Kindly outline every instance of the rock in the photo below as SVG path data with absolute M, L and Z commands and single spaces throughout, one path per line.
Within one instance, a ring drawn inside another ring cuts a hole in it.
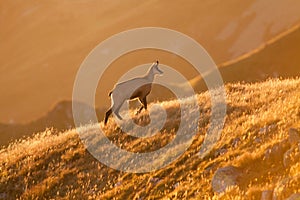
M 289 131 L 289 135 L 288 139 L 289 143 L 293 146 L 294 145 L 296 145 L 300 143 L 300 134 L 298 130 L 294 128 L 290 128 Z
M 180 185 L 178 181 L 177 183 L 174 184 L 173 187 L 175 189 Z
M 266 191 L 262 191 L 261 198 L 261 200 L 272 200 L 273 198 L 273 191 L 271 190 L 264 190 Z
M 157 177 L 152 177 L 149 179 L 149 183 L 150 183 L 155 186 L 156 185 L 161 181 L 161 179 Z
M 221 148 L 216 150 L 214 154 L 215 157 L 217 157 L 221 155 L 223 155 L 228 152 L 227 148 L 223 147 Z
M 236 148 L 240 145 L 241 141 L 242 140 L 238 137 L 236 138 L 232 141 L 232 145 L 235 149 Z
M 233 186 L 239 186 L 239 180 L 238 180 L 241 176 L 241 171 L 239 168 L 232 166 L 226 166 L 228 167 L 219 168 L 215 173 L 212 179 L 212 188 L 214 192 L 219 193 L 225 192 L 228 187 Z
M 254 142 L 257 144 L 261 144 L 262 143 L 262 139 L 257 137 L 257 138 L 254 139 Z
M 270 132 L 275 130 L 277 128 L 277 124 L 272 124 L 265 126 L 261 128 L 260 129 L 259 133 L 263 135 L 264 134 L 266 134 Z
M 290 145 L 289 144 L 286 140 L 283 140 L 283 141 L 273 145 L 273 146 L 266 149 L 264 157 L 265 160 L 270 163 L 277 163 L 275 164 L 281 163 L 283 162 L 283 158 L 284 154 L 289 148 Z
M 123 182 L 119 181 L 115 184 L 115 187 L 118 187 L 122 185 L 122 183 Z
M 287 198 L 286 200 L 300 200 L 300 193 L 295 193 L 297 194 L 294 194 Z
M 293 147 L 286 152 L 284 154 L 283 159 L 283 163 L 285 167 L 289 167 L 293 164 L 294 164 L 300 160 L 300 155 L 298 146 L 294 147 Z

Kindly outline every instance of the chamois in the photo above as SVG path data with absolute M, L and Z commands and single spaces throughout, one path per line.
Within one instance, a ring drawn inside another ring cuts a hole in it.
M 122 121 L 122 117 L 119 115 L 119 111 L 125 100 L 130 100 L 138 98 L 140 102 L 142 105 L 140 109 L 138 110 L 137 114 L 141 112 L 143 108 L 147 111 L 147 102 L 146 98 L 149 93 L 150 93 L 155 75 L 158 74 L 160 75 L 164 73 L 158 67 L 159 62 L 158 60 L 152 64 L 148 71 L 144 76 L 131 79 L 121 83 L 116 84 L 114 88 L 109 94 L 111 98 L 111 105 L 110 109 L 106 112 L 105 117 L 104 124 L 106 125 L 107 122 L 110 115 L 113 113 Z

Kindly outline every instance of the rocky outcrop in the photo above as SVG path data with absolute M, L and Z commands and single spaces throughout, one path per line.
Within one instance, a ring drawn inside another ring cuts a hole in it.
M 225 190 L 231 186 L 239 186 L 239 179 L 241 176 L 241 171 L 239 168 L 232 166 L 226 166 L 228 167 L 223 167 L 218 169 L 215 173 L 212 180 L 212 188 L 215 193 L 221 193 L 227 191 Z

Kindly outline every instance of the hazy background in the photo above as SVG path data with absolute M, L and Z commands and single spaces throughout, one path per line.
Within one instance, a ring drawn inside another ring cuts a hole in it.
M 140 27 L 155 26 L 173 29 L 181 32 L 197 40 L 208 52 L 219 66 L 224 67 L 223 73 L 225 81 L 249 78 L 249 81 L 264 79 L 271 76 L 281 76 L 281 69 L 285 69 L 284 73 L 290 69 L 290 75 L 297 75 L 298 69 L 294 66 L 284 66 L 287 59 L 296 61 L 299 47 L 299 30 L 296 26 L 300 21 L 300 2 L 296 0 L 288 0 L 284 1 L 276 0 L 229 0 L 225 2 L 220 0 L 161 1 L 157 0 L 142 1 L 136 0 L 115 1 L 103 0 L 75 0 L 71 1 L 63 0 L 44 1 L 32 0 L 5 0 L 0 3 L 0 92 L 1 96 L 0 105 L 0 122 L 7 124 L 30 122 L 43 116 L 60 102 L 64 100 L 71 100 L 72 88 L 76 73 L 85 57 L 96 45 L 114 34 L 130 29 Z M 99 83 L 96 99 L 96 106 L 102 108 L 108 107 L 110 102 L 107 94 L 121 75 L 132 67 L 158 59 L 163 63 L 176 68 L 189 79 L 193 79 L 192 82 L 197 90 L 203 89 L 203 84 L 191 66 L 184 60 L 170 53 L 156 50 L 144 50 L 130 53 L 119 58 L 111 65 Z M 232 61 L 245 54 L 252 58 L 242 62 Z M 265 46 L 267 42 L 277 37 L 282 38 L 278 43 Z M 262 68 L 264 62 L 268 64 L 267 74 Z M 265 52 L 261 55 L 252 55 L 256 53 Z M 234 71 L 238 68 L 245 71 Z M 288 55 L 280 56 L 288 51 Z M 67 105 L 66 101 L 60 108 Z

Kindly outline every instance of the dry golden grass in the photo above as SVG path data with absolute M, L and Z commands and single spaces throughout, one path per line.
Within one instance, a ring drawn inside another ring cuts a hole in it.
M 205 132 L 209 125 L 210 111 L 209 93 L 197 94 L 201 115 L 199 122 L 199 131 L 189 149 L 178 159 L 166 167 L 155 172 L 140 174 L 127 173 L 108 168 L 92 157 L 84 147 L 75 130 L 54 134 L 50 129 L 33 137 L 12 144 L 0 151 L 0 198 L 9 199 L 48 199 L 52 198 L 63 199 L 259 199 L 262 190 L 274 190 L 281 200 L 296 192 L 300 192 L 300 163 L 294 163 L 289 167 L 284 167 L 280 161 L 276 160 L 266 163 L 264 159 L 266 150 L 286 139 L 290 127 L 300 127 L 300 79 L 289 79 L 285 80 L 269 80 L 265 82 L 253 84 L 226 84 L 228 110 L 225 125 L 220 139 L 210 154 L 201 160 L 197 154 L 201 146 Z M 123 134 L 111 118 L 105 130 L 106 135 L 117 145 L 127 150 L 147 152 L 157 149 L 166 144 L 174 137 L 179 121 L 180 114 L 178 102 L 174 101 L 160 103 L 167 109 L 168 118 L 163 130 L 149 139 L 139 139 Z M 227 193 L 217 195 L 212 191 L 211 182 L 214 172 L 219 168 L 228 165 L 240 167 L 244 173 L 239 187 L 228 188 Z M 98 125 L 91 125 L 84 128 L 89 135 Z M 135 117 L 137 123 L 147 123 L 147 116 L 144 112 L 145 121 L 139 121 L 139 118 Z

